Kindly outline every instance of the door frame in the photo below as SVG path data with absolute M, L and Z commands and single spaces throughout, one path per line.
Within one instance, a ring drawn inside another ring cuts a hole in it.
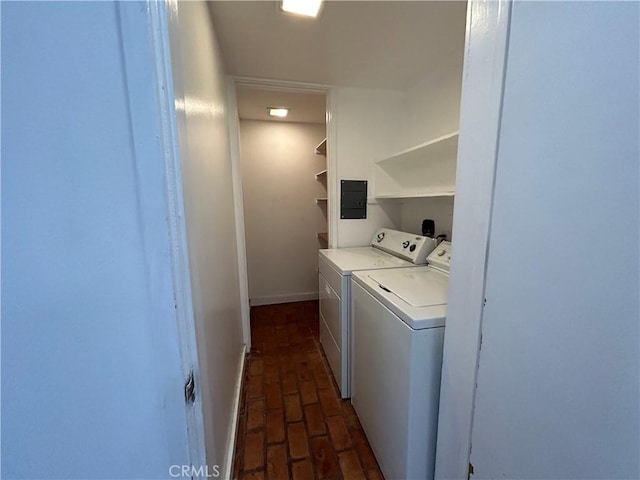
M 456 193 L 453 226 L 455 239 L 449 284 L 447 320 L 443 359 L 435 479 L 468 479 L 472 471 L 470 459 L 477 372 L 480 352 L 486 276 L 493 205 L 496 165 L 498 155 L 504 81 L 506 68 L 512 0 L 468 0 L 465 47 L 456 178 Z
M 171 265 L 176 324 L 182 377 L 185 381 L 193 373 L 196 385 L 194 402 L 185 404 L 186 423 L 185 430 L 190 465 L 195 467 L 206 466 L 205 430 L 200 389 L 199 366 L 196 341 L 194 308 L 193 303 L 186 228 L 180 158 L 180 146 L 178 138 L 178 128 L 175 105 L 175 95 L 169 32 L 170 24 L 178 21 L 176 0 L 147 0 L 147 13 L 150 29 L 150 43 L 153 54 L 153 59 L 157 105 L 159 116 L 159 140 L 163 154 L 162 159 L 165 177 L 165 192 L 167 203 L 167 225 L 170 248 L 169 255 Z M 184 385 L 178 385 L 181 391 Z
M 338 180 L 336 174 L 337 159 L 333 145 L 335 145 L 337 123 L 336 119 L 335 92 L 331 86 L 319 84 L 237 76 L 228 76 L 227 101 L 231 158 L 234 189 L 234 202 L 237 237 L 243 336 L 247 352 L 251 351 L 250 309 L 248 287 L 248 274 L 245 235 L 245 226 L 240 159 L 239 118 L 237 107 L 236 86 L 245 86 L 268 90 L 297 93 L 317 93 L 325 95 L 326 103 L 327 172 L 327 195 L 328 199 L 327 208 L 329 237 L 328 248 L 334 248 L 337 244 L 337 235 L 338 221 L 337 202 L 331 201 L 336 197 L 338 190 Z

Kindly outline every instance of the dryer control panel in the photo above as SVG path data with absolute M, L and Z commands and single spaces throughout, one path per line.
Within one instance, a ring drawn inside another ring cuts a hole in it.
M 427 259 L 428 264 L 434 267 L 447 273 L 449 273 L 450 269 L 451 257 L 451 243 L 447 241 L 442 241 L 431 253 Z
M 371 242 L 371 246 L 384 251 L 390 254 L 404 259 L 418 265 L 427 263 L 427 255 L 432 252 L 436 245 L 436 240 L 432 238 L 394 230 L 383 228 L 377 231 L 374 235 Z

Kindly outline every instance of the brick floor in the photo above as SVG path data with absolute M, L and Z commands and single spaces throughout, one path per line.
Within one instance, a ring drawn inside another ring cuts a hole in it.
M 318 339 L 318 302 L 311 301 L 268 306 L 251 307 L 252 351 L 246 361 L 243 382 L 233 474 L 233 479 L 298 480 L 371 480 L 383 478 L 356 414 L 348 400 L 341 400 Z

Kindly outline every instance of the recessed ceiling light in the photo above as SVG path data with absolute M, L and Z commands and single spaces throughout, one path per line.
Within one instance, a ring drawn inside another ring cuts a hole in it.
M 311 17 L 317 17 L 319 13 L 323 0 L 282 0 L 281 7 L 283 11 L 299 15 Z
M 286 108 L 279 108 L 269 107 L 267 109 L 270 116 L 280 117 L 283 118 L 287 116 L 288 114 L 288 109 Z

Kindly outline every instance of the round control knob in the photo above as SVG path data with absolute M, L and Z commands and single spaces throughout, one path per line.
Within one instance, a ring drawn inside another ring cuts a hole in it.
M 380 232 L 382 233 L 378 233 L 376 238 L 378 242 L 380 242 L 384 239 L 385 235 L 384 232 Z
M 416 249 L 416 246 L 417 248 L 416 244 L 412 244 L 409 249 L 411 253 L 412 252 Z
M 404 241 L 402 244 L 403 248 L 407 248 L 409 246 L 410 242 L 408 241 Z
M 443 249 L 442 249 L 438 251 L 437 254 L 437 255 L 441 257 L 442 256 L 447 252 Z

